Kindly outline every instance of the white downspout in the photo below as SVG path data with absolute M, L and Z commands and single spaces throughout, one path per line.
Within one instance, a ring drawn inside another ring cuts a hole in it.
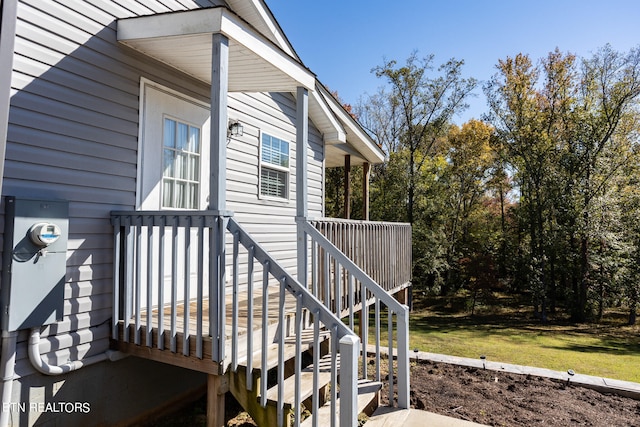
M 49 364 L 43 361 L 39 348 L 40 338 L 40 327 L 32 328 L 29 339 L 28 352 L 30 361 L 36 370 L 45 375 L 58 375 L 63 374 L 80 369 L 84 366 L 92 365 L 106 360 L 115 361 L 122 359 L 129 355 L 118 351 L 108 350 L 102 353 L 80 360 L 72 361 L 58 366 Z

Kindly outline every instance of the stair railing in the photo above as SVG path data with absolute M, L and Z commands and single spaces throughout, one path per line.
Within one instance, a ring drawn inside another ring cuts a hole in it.
M 380 352 L 382 334 L 381 321 L 381 303 L 387 308 L 387 332 L 389 353 L 388 368 L 389 405 L 393 407 L 394 397 L 394 378 L 397 378 L 397 406 L 401 408 L 409 408 L 409 324 L 408 307 L 400 303 L 331 242 L 315 227 L 312 221 L 302 221 L 302 231 L 311 238 L 312 267 L 311 272 L 311 291 L 323 304 L 340 318 L 346 317 L 351 330 L 355 330 L 354 320 L 356 309 L 360 309 L 359 330 L 362 347 L 360 354 L 362 358 L 362 378 L 367 379 L 369 327 L 370 322 L 373 321 L 375 348 L 375 381 L 381 381 Z M 398 350 L 395 355 L 397 366 L 397 376 L 394 371 L 394 347 Z M 372 304 L 374 308 L 374 317 L 370 319 L 369 308 Z M 394 314 L 396 319 L 394 327 Z
M 351 426 L 357 424 L 357 378 L 366 378 L 366 371 L 360 377 L 358 368 L 359 360 L 366 367 L 366 341 L 360 350 L 360 338 L 353 333 L 353 315 L 350 316 L 350 327 L 341 320 L 341 309 L 335 310 L 295 279 L 234 220 L 230 213 L 214 211 L 130 211 L 112 213 L 114 241 L 113 339 L 200 359 L 210 359 L 214 365 L 212 372 L 222 374 L 229 366 L 236 371 L 241 357 L 247 357 L 247 387 L 253 387 L 251 375 L 253 354 L 262 351 L 261 368 L 262 405 L 266 404 L 267 367 L 268 348 L 275 338 L 268 334 L 276 324 L 278 331 L 274 334 L 278 344 L 278 425 L 284 425 L 284 338 L 295 334 L 296 354 L 301 352 L 301 332 L 304 326 L 313 325 L 314 382 L 319 376 L 319 351 L 321 330 L 329 331 L 333 347 L 331 365 L 331 403 L 332 425 Z M 399 326 L 396 330 L 399 346 L 398 359 L 404 361 L 407 330 L 400 325 L 406 325 L 407 313 L 389 296 L 310 226 L 306 231 L 333 259 L 337 259 L 361 285 L 366 295 L 370 293 L 376 307 L 376 330 L 379 337 L 380 302 L 391 308 L 390 321 L 395 312 Z M 399 363 L 398 406 L 407 407 L 408 376 L 404 379 L 404 365 Z M 226 277 L 228 264 L 232 264 L 231 326 L 227 329 L 227 310 Z M 298 426 L 302 418 L 301 384 L 297 379 L 295 389 L 294 423 Z M 318 387 L 314 387 L 311 411 L 316 426 L 320 398 Z M 277 297 L 277 314 L 269 313 L 269 300 Z M 261 304 L 254 304 L 254 291 L 259 292 L 261 276 L 262 282 Z M 302 368 L 300 358 L 296 358 L 295 373 L 297 378 Z M 240 301 L 247 301 L 246 310 L 241 316 Z M 211 346 L 204 346 L 204 337 L 211 337 Z M 234 240 L 228 245 L 225 237 L 229 232 Z M 261 325 L 253 325 L 254 317 L 260 317 Z M 338 389 L 340 394 L 340 411 L 336 406 Z M 289 307 L 296 313 L 289 318 Z M 246 255 L 246 262 L 239 261 Z
M 333 418 L 332 425 L 336 425 L 337 420 L 343 426 L 357 425 L 357 391 L 359 338 L 332 312 L 294 278 L 232 218 L 228 222 L 227 228 L 233 237 L 233 263 L 232 274 L 233 280 L 232 337 L 237 337 L 237 330 L 240 319 L 239 300 L 241 270 L 238 263 L 241 245 L 247 253 L 247 264 L 246 269 L 248 301 L 252 301 L 254 266 L 256 262 L 262 267 L 262 299 L 261 352 L 261 405 L 266 406 L 267 382 L 267 351 L 269 344 L 268 329 L 270 286 L 279 286 L 278 305 L 278 320 L 279 330 L 276 336 L 278 343 L 278 400 L 277 413 L 278 425 L 284 425 L 283 387 L 284 383 L 284 358 L 285 338 L 290 333 L 295 334 L 296 355 L 302 354 L 301 333 L 305 323 L 303 309 L 311 314 L 313 328 L 314 384 L 316 386 L 319 373 L 319 357 L 320 333 L 323 328 L 331 332 L 332 351 L 331 368 L 332 376 L 330 386 L 332 393 L 340 392 L 340 404 L 339 419 L 337 418 L 336 395 L 331 401 Z M 237 339 L 232 340 L 231 369 L 237 371 L 240 354 L 247 354 L 247 389 L 253 387 L 251 375 L 252 367 L 252 355 L 254 351 L 253 334 L 247 333 L 246 351 L 240 351 Z M 302 399 L 300 393 L 301 356 L 295 358 L 295 388 L 294 425 L 299 425 L 301 418 Z M 285 315 L 287 305 L 286 294 L 293 296 L 295 302 L 294 331 L 287 331 Z M 311 411 L 316 426 L 320 398 L 318 388 L 314 386 Z M 246 316 L 249 322 L 253 319 L 255 307 L 248 303 Z M 254 327 L 249 323 L 246 328 L 251 331 Z

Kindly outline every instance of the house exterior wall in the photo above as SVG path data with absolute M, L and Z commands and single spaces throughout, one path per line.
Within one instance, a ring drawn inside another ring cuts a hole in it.
M 34 0 L 19 0 L 18 7 L 4 179 L 2 194 L 26 198 L 69 200 L 69 235 L 63 321 L 43 328 L 41 351 L 48 363 L 57 365 L 104 352 L 109 346 L 113 260 L 113 238 L 108 214 L 113 210 L 133 210 L 136 203 L 140 80 L 144 78 L 206 102 L 210 89 L 204 84 L 116 43 L 116 20 L 120 18 L 216 5 L 223 0 L 139 0 L 68 0 L 61 2 Z M 295 271 L 295 98 L 289 94 L 231 94 L 229 101 L 229 116 L 244 122 L 245 135 L 228 144 L 228 209 L 235 211 L 235 217 L 291 271 Z M 28 330 L 19 333 L 12 403 L 19 404 L 58 402 L 89 402 L 91 413 L 25 412 L 18 406 L 11 407 L 13 425 L 48 423 L 52 425 L 114 425 L 160 407 L 173 397 L 183 395 L 205 383 L 206 378 L 201 374 L 147 361 L 130 358 L 117 362 L 105 362 L 59 377 L 46 377 L 35 372 L 27 357 Z M 284 203 L 260 199 L 258 195 L 258 148 L 261 129 L 291 142 L 290 202 Z M 320 133 L 311 125 L 309 159 L 309 211 L 311 216 L 322 216 L 323 145 Z

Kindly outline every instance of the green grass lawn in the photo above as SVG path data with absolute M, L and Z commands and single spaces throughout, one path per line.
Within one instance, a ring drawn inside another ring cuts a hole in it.
M 559 315 L 544 324 L 531 316 L 531 308 L 506 299 L 496 302 L 491 306 L 480 307 L 473 316 L 463 309 L 465 303 L 459 298 L 433 298 L 419 303 L 420 308 L 411 313 L 410 334 L 410 349 L 463 357 L 478 358 L 483 354 L 492 361 L 546 368 L 561 371 L 572 369 L 577 373 L 599 376 L 629 381 L 640 382 L 640 326 L 626 326 L 626 319 L 623 313 L 608 313 L 600 324 L 571 324 Z

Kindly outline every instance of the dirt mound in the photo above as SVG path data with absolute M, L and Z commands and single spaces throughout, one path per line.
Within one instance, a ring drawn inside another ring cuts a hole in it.
M 474 422 L 496 426 L 560 426 L 575 425 L 598 426 L 640 426 L 640 401 L 613 394 L 600 393 L 594 390 L 535 376 L 513 374 L 427 361 L 421 361 L 417 364 L 412 362 L 411 373 L 411 403 L 412 407 Z M 382 394 L 383 404 L 386 404 L 388 392 L 384 389 Z

